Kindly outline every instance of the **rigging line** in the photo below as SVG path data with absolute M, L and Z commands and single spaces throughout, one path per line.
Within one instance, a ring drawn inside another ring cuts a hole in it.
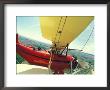
M 52 52 L 51 50 L 50 55 L 50 57 L 48 66 L 49 74 L 50 74 L 51 65 L 53 57 Z
M 54 41 L 52 42 L 55 42 L 57 35 L 58 30 L 59 30 L 62 19 L 62 18 L 61 16 L 60 20 L 57 31 L 55 37 Z
M 88 42 L 93 32 L 94 28 L 94 26 L 87 40 L 81 50 L 83 50 Z
M 66 15 L 65 20 L 63 26 L 61 30 L 61 31 L 58 41 L 59 43 L 61 35 L 64 29 L 64 26 L 66 22 L 67 18 L 67 17 Z

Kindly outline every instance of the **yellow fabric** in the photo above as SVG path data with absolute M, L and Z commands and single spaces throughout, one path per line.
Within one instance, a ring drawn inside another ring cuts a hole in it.
M 70 43 L 83 31 L 94 18 L 93 16 L 66 16 L 68 17 L 64 16 L 41 16 L 40 18 L 40 22 L 42 34 L 44 38 L 51 40 L 55 45 L 56 43 L 56 47 L 59 48 L 63 47 Z

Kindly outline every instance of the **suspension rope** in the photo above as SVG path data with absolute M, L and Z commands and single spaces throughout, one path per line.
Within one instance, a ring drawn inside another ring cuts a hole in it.
M 48 66 L 49 72 L 50 75 L 50 71 L 52 60 L 52 50 L 50 53 L 50 58 Z
M 55 43 L 57 36 L 59 36 L 57 42 L 58 44 L 60 40 L 60 39 L 64 26 L 66 22 L 67 16 L 64 18 L 64 22 L 63 19 L 63 17 L 61 17 L 58 28 L 56 33 L 55 38 L 53 42 Z M 55 48 L 56 50 L 55 51 L 57 52 L 57 48 Z M 61 27 L 61 31 L 60 29 Z M 62 25 L 61 26 L 61 24 L 62 24 Z M 55 45 L 55 47 L 56 47 L 56 46 Z
M 67 15 L 65 18 L 64 24 L 63 22 L 63 27 L 62 27 L 60 35 L 58 41 L 59 43 L 61 35 L 64 29 L 64 26 L 66 22 L 67 19 Z
M 87 40 L 81 50 L 83 50 L 87 44 L 93 32 L 94 28 L 94 26 Z
M 56 38 L 58 34 L 57 32 L 59 31 L 60 25 L 62 20 L 62 16 L 60 19 L 60 20 L 57 31 L 55 37 L 53 41 L 54 44 L 56 40 Z M 56 45 L 55 43 L 53 47 L 52 49 L 52 51 L 54 47 L 55 50 Z M 56 49 L 55 51 L 57 51 Z
M 57 31 L 58 32 L 59 30 L 62 19 L 62 18 L 61 16 L 60 20 Z M 58 33 L 57 33 L 56 33 L 54 41 L 55 41 Z

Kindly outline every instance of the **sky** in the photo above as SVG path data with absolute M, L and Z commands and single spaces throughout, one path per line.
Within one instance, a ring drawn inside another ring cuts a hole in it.
M 40 26 L 40 22 L 39 17 L 35 16 L 17 16 L 16 20 L 17 26 L 17 33 L 23 36 L 39 41 L 50 44 L 52 44 L 52 42 L 42 37 L 42 34 Z M 70 43 L 69 48 L 73 49 L 77 49 L 82 50 L 83 47 L 83 52 L 88 52 L 86 53 L 94 54 L 94 29 L 93 31 L 94 25 L 94 21 L 92 21 L 80 35 L 74 40 Z M 92 34 L 90 38 L 85 47 L 84 46 L 87 40 L 88 39 L 91 32 L 92 32 Z

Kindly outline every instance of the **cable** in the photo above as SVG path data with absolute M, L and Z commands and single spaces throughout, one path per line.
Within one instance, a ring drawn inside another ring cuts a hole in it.
M 65 18 L 64 24 L 63 22 L 63 26 L 61 30 L 62 30 L 59 37 L 58 41 L 59 43 L 60 39 L 62 32 L 64 29 L 63 29 L 67 19 L 67 15 Z
M 58 32 L 62 19 L 62 18 L 61 16 L 60 20 L 57 31 Z M 54 41 L 55 42 L 57 35 L 57 33 L 56 33 Z
M 50 53 L 50 58 L 48 66 L 49 72 L 50 75 L 50 69 L 52 61 L 52 50 Z
M 94 26 L 87 40 L 81 50 L 83 50 L 88 42 L 93 32 L 94 28 Z
M 57 32 L 56 33 L 55 39 L 54 43 L 55 42 L 57 37 L 58 35 L 57 43 L 59 43 L 62 32 L 67 19 L 67 15 L 66 17 L 61 17 L 60 21 Z M 57 47 L 56 50 L 57 52 Z M 60 29 L 61 27 L 61 31 Z

